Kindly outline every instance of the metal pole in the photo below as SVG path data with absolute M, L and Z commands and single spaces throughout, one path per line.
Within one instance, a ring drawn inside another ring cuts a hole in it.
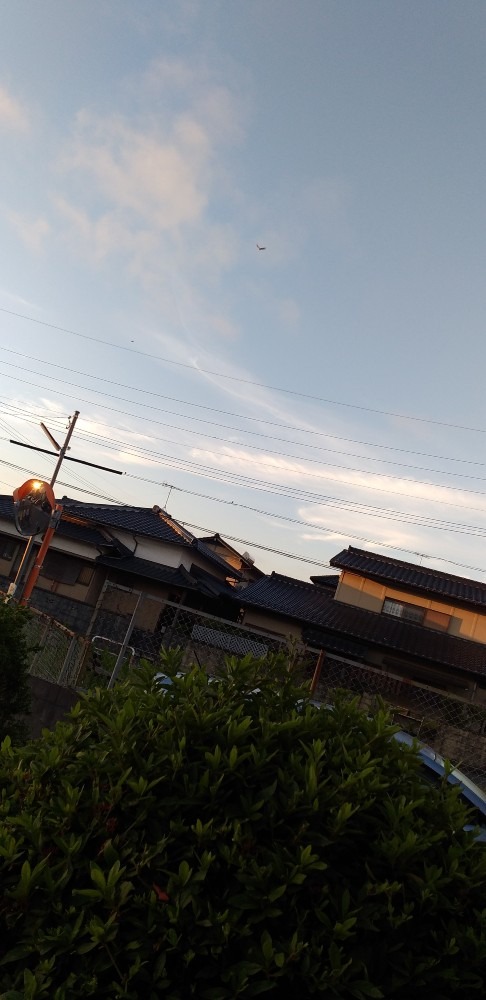
M 8 598 L 19 600 L 23 595 L 26 584 L 22 584 L 22 578 L 27 567 L 33 549 L 35 544 L 35 536 L 31 536 L 28 541 L 20 564 L 14 581 L 9 590 Z M 50 481 L 52 487 L 55 483 L 65 455 L 80 412 L 76 410 L 71 419 L 64 443 L 60 450 L 59 457 Z
M 326 654 L 324 650 L 321 650 L 319 654 L 311 683 L 310 690 L 310 695 L 314 694 L 321 676 L 322 669 L 324 662 Z
M 32 567 L 23 587 L 23 593 L 20 602 L 23 605 L 27 603 L 36 584 L 43 565 L 44 559 L 53 537 L 63 509 L 61 505 L 56 505 L 55 512 L 58 520 L 48 528 L 44 534 L 42 542 L 35 559 Z
M 111 676 L 107 686 L 109 689 L 113 687 L 120 671 L 129 642 L 135 623 L 137 612 L 145 597 L 145 593 L 139 593 L 139 595 L 122 644 Z

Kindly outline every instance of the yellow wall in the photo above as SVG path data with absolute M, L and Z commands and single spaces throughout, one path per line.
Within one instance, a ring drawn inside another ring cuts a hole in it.
M 479 612 L 474 609 L 469 610 L 444 601 L 429 599 L 425 596 L 416 595 L 389 585 L 384 585 L 351 572 L 343 570 L 336 592 L 336 600 L 353 606 L 380 613 L 382 608 L 385 597 L 444 613 L 451 616 L 451 621 L 447 633 L 486 644 L 486 612 Z

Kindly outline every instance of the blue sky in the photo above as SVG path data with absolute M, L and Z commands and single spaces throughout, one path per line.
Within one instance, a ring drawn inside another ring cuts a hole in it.
M 176 4 L 139 0 L 17 2 L 3 7 L 0 43 L 0 491 L 9 492 L 32 473 L 49 477 L 54 461 L 7 443 L 11 436 L 45 447 L 40 418 L 60 437 L 74 408 L 81 412 L 71 454 L 125 471 L 123 478 L 65 464 L 58 493 L 165 507 L 182 522 L 242 540 L 262 568 L 306 578 L 349 544 L 486 580 L 486 410 L 485 391 L 486 132 L 484 127 L 486 11 L 483 2 L 338 0 L 181 0 Z M 257 548 L 257 544 L 299 557 L 293 559 Z

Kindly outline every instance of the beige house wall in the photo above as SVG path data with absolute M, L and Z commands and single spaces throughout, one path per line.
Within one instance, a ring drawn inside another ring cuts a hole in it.
M 242 624 L 248 627 L 252 627 L 267 632 L 273 633 L 277 636 L 291 637 L 301 642 L 302 636 L 302 629 L 298 622 L 275 616 L 270 613 L 261 612 L 257 609 L 249 608 L 244 610 Z
M 384 599 L 388 598 L 440 612 L 452 616 L 447 634 L 454 635 L 486 644 L 486 613 L 470 610 L 445 601 L 429 599 L 389 585 L 384 585 L 346 570 L 343 570 L 336 591 L 335 599 L 343 603 L 381 614 Z

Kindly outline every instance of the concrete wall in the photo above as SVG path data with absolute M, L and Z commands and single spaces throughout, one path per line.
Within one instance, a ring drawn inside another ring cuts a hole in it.
M 85 635 L 94 610 L 92 606 L 39 588 L 35 588 L 30 601 L 32 606 L 60 622 L 78 634 Z

